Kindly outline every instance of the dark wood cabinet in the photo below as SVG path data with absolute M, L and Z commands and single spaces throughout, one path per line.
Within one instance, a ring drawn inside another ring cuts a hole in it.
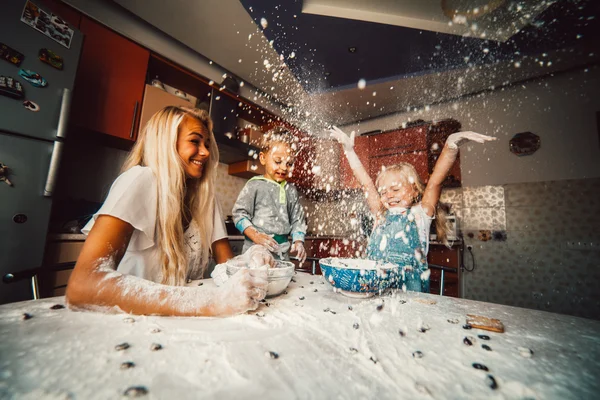
M 417 173 L 423 182 L 426 182 L 429 176 L 428 171 L 428 156 L 426 151 L 421 150 L 407 153 L 402 153 L 376 156 L 370 157 L 369 174 L 373 180 L 375 182 L 378 175 L 383 168 L 386 167 L 401 163 L 408 163 L 414 166 Z
M 430 280 L 430 293 L 435 294 L 440 294 L 440 289 L 442 282 L 442 269 L 443 271 L 443 296 L 461 297 L 460 280 L 461 249 L 460 245 L 456 245 L 451 248 L 446 247 L 442 244 L 431 243 L 427 259 L 431 271 Z
M 425 122 L 406 128 L 372 135 L 360 136 L 355 139 L 355 151 L 372 180 L 375 181 L 382 168 L 403 162 L 412 163 L 423 182 L 426 184 L 449 134 L 460 131 L 460 122 L 451 119 L 440 121 L 434 124 Z M 340 178 L 344 188 L 355 189 L 360 187 L 343 153 L 340 160 Z M 461 182 L 460 160 L 457 158 L 442 187 L 453 187 L 460 186 Z
M 361 186 L 354 174 L 344 154 L 342 149 L 341 153 L 340 168 L 340 178 L 343 184 L 343 188 L 352 189 L 360 188 Z M 355 145 L 354 149 L 359 159 L 367 171 L 369 171 L 370 159 L 370 136 L 359 136 L 355 138 Z
M 132 141 L 136 140 L 137 124 L 144 90 L 149 57 L 149 51 L 93 20 L 84 16 L 81 21 L 80 29 L 85 37 L 74 89 L 71 117 L 73 125 L 77 128 L 109 135 Z
M 449 135 L 460 131 L 461 125 L 458 121 L 451 119 L 443 120 L 431 125 L 427 136 L 428 148 L 428 174 L 432 173 L 438 158 L 442 150 Z M 461 186 L 461 179 L 460 156 L 455 162 L 444 182 L 442 187 L 456 187 Z

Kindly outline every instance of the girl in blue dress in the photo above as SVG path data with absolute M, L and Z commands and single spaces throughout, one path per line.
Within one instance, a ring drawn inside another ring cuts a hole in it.
M 443 182 L 458 156 L 458 147 L 465 142 L 472 141 L 483 143 L 495 138 L 473 132 L 458 132 L 449 136 L 426 186 L 422 182 L 412 164 L 402 163 L 386 167 L 373 182 L 354 151 L 354 132 L 349 136 L 334 126 L 329 132 L 343 145 L 345 154 L 354 174 L 363 187 L 369 208 L 375 219 L 375 225 L 367 246 L 367 258 L 390 262 L 402 267 L 402 282 L 398 282 L 398 286 L 405 290 L 421 292 L 429 292 L 429 273 L 427 258 L 431 221 L 437 217 L 436 228 L 439 237 L 444 241 L 447 230 L 445 214 L 439 210 L 438 205 Z

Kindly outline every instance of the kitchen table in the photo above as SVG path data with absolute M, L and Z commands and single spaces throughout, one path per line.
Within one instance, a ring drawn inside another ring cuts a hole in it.
M 143 387 L 148 391 L 142 397 L 153 399 L 217 398 L 230 399 L 401 399 L 471 399 L 494 398 L 521 399 L 597 399 L 600 393 L 600 322 L 551 313 L 420 293 L 393 293 L 368 299 L 350 299 L 334 292 L 323 277 L 297 273 L 286 294 L 266 300 L 258 310 L 230 318 L 185 318 L 78 312 L 51 306 L 64 304 L 63 296 L 0 306 L 0 398 L 103 399 L 121 398 L 129 387 Z M 463 328 L 468 313 L 501 319 L 506 328 L 505 334 Z M 485 366 L 489 371 L 473 368 L 474 362 Z M 127 349 L 116 350 L 116 345 L 129 344 Z M 213 285 L 212 280 L 203 280 L 202 285 Z

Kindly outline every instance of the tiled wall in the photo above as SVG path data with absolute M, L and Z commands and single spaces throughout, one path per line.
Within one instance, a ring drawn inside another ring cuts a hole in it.
M 217 171 L 217 177 L 215 191 L 216 189 L 216 196 L 221 208 L 224 219 L 227 215 L 231 215 L 233 206 L 240 192 L 248 180 L 234 176 L 228 175 L 228 165 L 221 163 L 220 162 Z
M 600 250 L 575 250 L 567 248 L 567 241 L 573 240 L 600 243 L 600 178 L 499 185 L 463 189 L 462 202 L 455 203 L 466 245 L 471 245 L 475 261 L 475 270 L 464 274 L 466 298 L 579 316 L 600 319 Z M 505 241 L 499 234 L 497 240 L 481 241 L 479 230 L 489 230 L 507 233 Z M 473 267 L 470 255 L 466 250 L 465 261 L 467 268 Z

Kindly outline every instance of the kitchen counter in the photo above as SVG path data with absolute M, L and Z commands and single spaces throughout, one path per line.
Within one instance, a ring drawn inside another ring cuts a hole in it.
M 50 309 L 52 305 L 65 303 L 63 297 L 9 304 L 0 308 L 0 398 L 63 398 L 94 399 L 119 398 L 129 386 L 143 386 L 149 391 L 145 398 L 236 398 L 269 399 L 295 398 L 452 399 L 512 398 L 523 399 L 593 399 L 600 393 L 600 322 L 538 311 L 419 293 L 396 293 L 366 300 L 350 299 L 334 292 L 322 277 L 298 273 L 285 295 L 270 299 L 256 311 L 231 318 L 183 318 L 76 312 L 65 309 Z M 505 334 L 462 329 L 467 312 L 500 319 L 506 327 Z M 486 379 L 488 374 L 493 376 L 498 387 L 493 390 Z M 488 372 L 472 368 L 474 362 L 487 366 Z M 129 343 L 129 349 L 117 351 L 115 345 Z M 152 343 L 161 344 L 162 350 L 150 351 Z M 465 336 L 471 337 L 472 347 L 462 343 Z M 136 365 L 124 370 L 121 364 L 128 361 Z M 482 340 L 477 334 L 489 335 L 490 340 Z M 212 280 L 203 280 L 203 285 L 213 285 Z M 533 354 L 522 351 L 519 347 L 531 349 Z M 24 320 L 23 313 L 31 314 L 32 318 Z M 492 351 L 483 350 L 483 343 Z

